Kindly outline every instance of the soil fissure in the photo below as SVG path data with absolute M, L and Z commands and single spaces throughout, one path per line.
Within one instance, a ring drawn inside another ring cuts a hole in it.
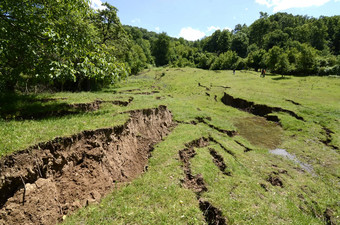
M 278 107 L 272 107 L 265 105 L 261 104 L 257 104 L 253 102 L 249 101 L 239 98 L 235 98 L 232 96 L 226 93 L 224 93 L 224 95 L 221 99 L 222 103 L 223 103 L 228 106 L 230 106 L 249 113 L 266 118 L 267 120 L 275 122 L 279 122 L 279 118 L 277 116 L 271 115 L 267 115 L 274 112 L 282 112 L 286 113 L 295 118 L 302 121 L 305 121 L 302 117 L 297 115 L 295 112 L 285 109 Z
M 189 189 L 193 191 L 196 195 L 199 205 L 199 207 L 202 212 L 206 222 L 210 225 L 227 224 L 227 219 L 222 215 L 222 211 L 215 207 L 210 202 L 206 201 L 201 197 L 202 193 L 209 191 L 205 183 L 202 175 L 200 174 L 192 175 L 190 160 L 195 157 L 196 153 L 194 148 L 202 148 L 206 147 L 210 145 L 211 138 L 200 137 L 200 138 L 192 141 L 192 142 L 185 144 L 186 148 L 179 151 L 180 160 L 182 161 L 183 165 L 184 179 L 180 181 L 184 187 Z M 226 166 L 222 157 L 213 149 L 209 148 L 210 153 L 213 157 L 213 161 L 218 168 L 222 171 L 222 167 L 225 171 Z
M 162 140 L 170 131 L 173 125 L 171 112 L 164 106 L 157 107 L 159 108 L 131 111 L 130 118 L 124 125 L 109 128 L 87 131 L 69 137 L 57 138 L 51 141 L 38 144 L 27 149 L 2 158 L 0 162 L 0 224 L 22 224 L 26 223 L 41 224 L 54 224 L 67 214 L 92 202 L 97 202 L 114 188 L 116 183 L 129 181 L 137 177 L 144 171 L 154 145 Z

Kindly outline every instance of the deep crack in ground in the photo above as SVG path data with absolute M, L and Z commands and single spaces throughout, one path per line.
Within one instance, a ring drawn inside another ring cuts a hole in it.
M 55 224 L 65 215 L 92 202 L 97 202 L 114 188 L 117 183 L 129 181 L 137 177 L 144 171 L 154 145 L 162 140 L 170 131 L 173 125 L 171 112 L 164 106 L 157 107 L 159 108 L 131 111 L 129 120 L 123 125 L 109 128 L 87 131 L 68 137 L 58 138 L 48 142 L 38 144 L 27 149 L 13 154 L 0 159 L 0 224 Z
M 216 207 L 211 204 L 211 202 L 206 201 L 201 197 L 202 193 L 209 191 L 205 183 L 202 175 L 200 174 L 192 175 L 190 160 L 195 157 L 196 153 L 194 148 L 202 148 L 206 147 L 210 145 L 210 141 L 217 143 L 211 138 L 202 137 L 185 144 L 186 148 L 179 151 L 180 160 L 182 161 L 183 165 L 183 171 L 185 176 L 183 180 L 181 181 L 183 186 L 195 192 L 197 198 L 199 203 L 199 207 L 202 212 L 206 222 L 210 225 L 227 224 L 227 218 L 223 216 L 222 211 Z M 213 148 L 209 148 L 209 151 L 212 156 L 214 164 L 226 175 L 230 176 L 230 173 L 225 172 L 226 166 L 224 162 L 223 157 L 216 152 Z
M 279 122 L 279 118 L 277 116 L 273 115 L 267 115 L 274 112 L 282 112 L 286 113 L 295 118 L 302 121 L 305 121 L 302 117 L 297 115 L 295 112 L 285 109 L 278 107 L 272 107 L 265 105 L 261 104 L 257 104 L 253 102 L 249 101 L 239 98 L 235 98 L 232 96 L 226 93 L 224 93 L 224 95 L 221 99 L 222 103 L 223 103 L 228 106 L 230 106 L 249 113 L 266 118 L 267 120 L 275 122 Z

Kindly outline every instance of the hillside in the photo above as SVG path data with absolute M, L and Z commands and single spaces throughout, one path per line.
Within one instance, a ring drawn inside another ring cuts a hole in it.
M 105 89 L 95 92 L 60 92 L 53 94 L 28 95 L 7 97 L 1 109 L 0 132 L 0 172 L 0 224 L 17 223 L 35 223 L 52 224 L 58 222 L 69 224 L 297 224 L 340 224 L 340 218 L 340 164 L 339 150 L 340 144 L 340 82 L 339 77 L 285 76 L 269 74 L 263 79 L 258 72 L 246 71 L 211 71 L 192 68 L 165 68 L 149 69 Z

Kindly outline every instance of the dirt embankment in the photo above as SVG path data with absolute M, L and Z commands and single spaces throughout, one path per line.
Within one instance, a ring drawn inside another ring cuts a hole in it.
M 115 127 L 83 132 L 69 137 L 55 139 L 46 143 L 41 143 L 30 148 L 5 157 L 0 160 L 0 224 L 54 224 L 61 220 L 63 216 L 92 202 L 97 202 L 114 188 L 117 182 L 129 181 L 138 176 L 144 171 L 154 145 L 169 133 L 173 125 L 171 112 L 164 106 L 153 109 L 139 110 L 130 112 L 130 118 L 124 125 Z
M 278 117 L 273 115 L 267 115 L 274 112 L 282 112 L 286 113 L 295 118 L 302 121 L 305 121 L 302 117 L 297 115 L 295 112 L 285 109 L 278 107 L 271 107 L 266 105 L 258 104 L 239 98 L 235 98 L 232 96 L 224 92 L 224 96 L 220 100 L 226 105 L 242 110 L 255 115 L 263 117 L 270 121 L 278 122 L 280 121 Z

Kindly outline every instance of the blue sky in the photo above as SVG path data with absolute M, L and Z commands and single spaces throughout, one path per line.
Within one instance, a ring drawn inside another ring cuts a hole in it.
M 270 15 L 279 12 L 284 12 L 291 13 L 295 15 L 306 15 L 314 17 L 340 15 L 340 0 L 108 0 L 106 1 L 119 9 L 118 15 L 122 24 L 136 26 L 148 29 L 148 30 L 158 32 L 164 32 L 173 37 L 183 37 L 188 40 L 196 40 L 212 34 L 217 29 L 233 29 L 236 24 L 245 24 L 249 25 L 259 18 L 259 11 L 267 12 Z M 94 8 L 98 8 L 102 0 L 91 0 Z

